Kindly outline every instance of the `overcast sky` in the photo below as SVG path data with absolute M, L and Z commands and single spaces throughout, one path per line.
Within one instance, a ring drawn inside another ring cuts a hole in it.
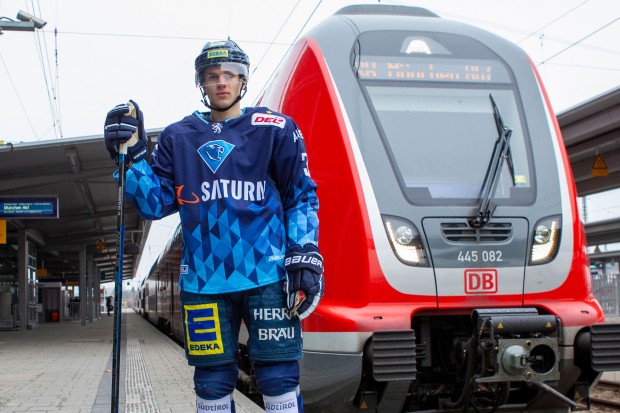
M 16 143 L 102 134 L 102 127 L 106 112 L 114 105 L 132 99 L 139 103 L 145 115 L 147 129 L 163 127 L 202 107 L 198 90 L 194 86 L 194 60 L 205 41 L 231 37 L 248 53 L 252 64 L 249 91 L 243 103 L 250 106 L 294 39 L 345 5 L 359 3 L 378 3 L 374 1 L 314 0 L 237 0 L 233 1 L 193 0 L 104 0 L 48 0 L 42 1 L 0 0 L 0 15 L 14 20 L 20 8 L 49 22 L 38 32 L 5 31 L 0 38 L 0 141 Z M 466 22 L 496 33 L 521 46 L 536 64 L 546 86 L 554 109 L 558 113 L 620 85 L 620 0 L 420 0 L 415 1 L 381 1 L 385 4 L 408 4 L 427 8 L 442 17 Z
M 277 1 L 271 0 L 201 1 L 137 0 L 48 0 L 42 1 L 0 0 L 0 15 L 14 19 L 21 8 L 49 22 L 41 32 L 5 31 L 0 40 L 0 140 L 12 142 L 30 141 L 101 134 L 104 115 L 110 107 L 132 98 L 140 104 L 145 114 L 148 129 L 162 127 L 201 107 L 199 92 L 194 85 L 194 60 L 205 41 L 231 37 L 250 55 L 252 75 L 245 105 L 251 104 L 264 83 L 302 28 L 309 29 L 344 5 L 364 2 L 327 0 Z M 499 34 L 523 47 L 537 65 L 546 85 L 555 111 L 559 112 L 615 87 L 620 83 L 620 0 L 477 0 L 420 0 L 407 2 L 382 2 L 397 4 L 412 4 L 428 8 L 443 17 L 468 22 Z

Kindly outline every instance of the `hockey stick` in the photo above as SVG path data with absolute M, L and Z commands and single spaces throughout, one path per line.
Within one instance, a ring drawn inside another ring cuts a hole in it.
M 132 136 L 129 141 L 120 145 L 118 160 L 119 170 L 117 216 L 117 264 L 115 278 L 114 328 L 113 339 L 113 355 L 112 378 L 111 413 L 118 413 L 119 409 L 119 391 L 120 357 L 121 325 L 122 293 L 123 272 L 124 252 L 124 215 L 125 193 L 125 177 L 126 169 L 125 158 L 127 154 L 128 143 L 138 139 L 136 131 Z M 132 102 L 129 102 L 129 116 L 136 117 L 136 109 Z

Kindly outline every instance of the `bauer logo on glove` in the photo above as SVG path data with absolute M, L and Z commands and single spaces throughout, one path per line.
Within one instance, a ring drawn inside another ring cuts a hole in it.
M 317 268 L 320 268 L 322 273 L 323 267 L 323 263 L 322 258 L 319 254 L 318 259 L 316 256 L 304 255 L 296 255 L 292 256 L 287 256 L 285 259 L 285 267 L 290 268 L 296 264 L 307 265 L 313 266 Z
M 292 314 L 298 316 L 301 320 L 310 315 L 318 305 L 324 293 L 323 268 L 323 259 L 319 252 L 318 248 L 312 244 L 307 244 L 302 248 L 297 245 L 290 248 L 287 253 L 285 258 L 286 280 L 284 286 L 285 291 L 287 294 L 287 305 Z

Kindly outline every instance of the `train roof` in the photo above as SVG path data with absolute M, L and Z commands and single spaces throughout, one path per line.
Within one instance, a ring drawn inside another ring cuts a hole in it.
M 452 33 L 471 37 L 483 43 L 494 50 L 501 50 L 514 56 L 518 54 L 520 60 L 525 53 L 522 48 L 502 37 L 474 25 L 442 17 L 427 9 L 419 7 L 396 5 L 371 4 L 367 5 L 352 5 L 341 8 L 328 18 L 307 33 L 307 37 L 325 40 L 319 44 L 329 45 L 339 51 L 344 44 L 350 40 L 346 33 L 354 32 L 356 36 L 364 32 L 375 31 L 415 31 Z
M 352 5 L 344 7 L 337 11 L 334 15 L 398 15 L 422 17 L 439 17 L 438 15 L 426 9 L 418 7 L 394 5 L 383 5 L 373 4 L 371 5 Z

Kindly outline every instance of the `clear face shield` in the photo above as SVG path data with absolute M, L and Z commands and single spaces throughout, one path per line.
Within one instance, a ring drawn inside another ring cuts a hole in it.
M 246 65 L 240 63 L 230 62 L 226 62 L 207 67 L 202 73 L 200 81 L 202 87 L 208 87 L 226 83 L 226 84 L 247 82 L 248 78 L 248 69 Z
M 202 102 L 208 107 L 214 110 L 222 112 L 229 109 L 243 98 L 247 89 L 248 71 L 248 67 L 242 63 L 230 62 L 224 62 L 217 64 L 208 66 L 200 72 L 200 79 L 196 80 L 203 97 Z M 224 107 L 219 107 L 209 102 L 220 86 L 218 85 L 227 85 L 234 90 L 239 86 L 239 94 L 232 103 Z

